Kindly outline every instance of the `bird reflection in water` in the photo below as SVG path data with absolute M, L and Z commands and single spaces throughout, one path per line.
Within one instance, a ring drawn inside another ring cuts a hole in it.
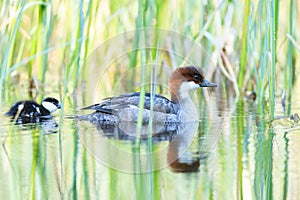
M 19 118 L 16 120 L 11 119 L 11 123 L 18 126 L 20 129 L 25 130 L 29 130 L 40 129 L 42 134 L 46 135 L 49 134 L 53 134 L 58 132 L 58 124 L 54 118 L 50 117 L 46 117 L 42 118 L 41 117 L 39 118 Z
M 138 131 L 136 123 L 125 122 L 121 122 L 118 124 L 92 123 L 97 126 L 95 127 L 99 130 L 107 137 L 111 138 L 115 138 L 119 140 L 134 140 L 136 139 L 137 131 Z M 154 123 L 156 124 L 152 124 L 152 141 L 157 142 L 164 141 L 168 141 L 172 139 L 177 133 L 178 125 L 180 124 L 176 123 L 171 123 L 167 124 L 161 123 Z M 148 139 L 149 127 L 148 125 L 144 125 L 139 129 L 140 133 L 140 137 L 141 141 L 145 141 Z
M 198 132 L 199 122 L 184 122 L 180 123 L 168 123 L 170 124 L 163 123 L 159 124 L 159 123 L 152 124 L 152 144 L 161 143 L 159 142 L 169 141 L 166 151 L 166 156 L 160 155 L 165 158 L 165 163 L 169 166 L 172 171 L 177 172 L 198 172 L 200 165 L 200 161 L 206 158 L 207 156 L 202 154 L 207 154 L 211 149 L 211 144 L 202 144 L 202 140 L 198 139 Z M 117 140 L 135 141 L 137 132 L 137 123 L 120 123 L 115 125 L 102 123 L 95 123 L 94 121 L 94 125 L 101 134 L 108 138 L 113 138 Z M 149 125 L 143 125 L 140 130 L 140 138 L 141 142 L 145 142 L 149 139 L 148 135 L 149 131 Z M 192 141 L 195 140 L 200 141 L 201 151 L 197 148 L 191 148 Z M 208 135 L 204 134 L 204 138 Z M 213 138 L 213 142 L 217 141 Z
M 192 143 L 194 137 L 197 132 L 198 127 L 199 123 L 198 122 L 195 122 L 191 123 L 182 123 L 178 128 L 178 132 L 175 137 L 171 140 L 168 147 L 167 156 L 167 161 L 173 172 L 196 172 L 199 170 L 200 162 L 200 158 L 196 151 L 194 152 L 189 148 Z

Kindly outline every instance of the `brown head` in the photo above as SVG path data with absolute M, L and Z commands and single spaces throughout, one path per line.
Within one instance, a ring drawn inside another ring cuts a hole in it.
M 189 66 L 185 67 L 177 68 L 171 75 L 170 80 L 170 84 L 171 100 L 175 102 L 179 102 L 180 100 L 185 98 L 188 97 L 188 92 L 191 90 L 202 87 L 217 87 L 217 84 L 208 82 L 204 77 L 203 72 L 199 67 L 192 66 Z

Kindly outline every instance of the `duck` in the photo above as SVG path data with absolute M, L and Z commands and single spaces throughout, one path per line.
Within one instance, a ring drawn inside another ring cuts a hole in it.
M 12 105 L 8 112 L 5 113 L 5 115 L 14 118 L 51 118 L 51 113 L 61 108 L 61 106 L 58 100 L 54 98 L 50 97 L 46 97 L 39 105 L 37 102 L 31 100 L 27 100 L 19 101 Z
M 198 88 L 217 87 L 217 83 L 212 83 L 205 79 L 203 70 L 199 67 L 195 66 L 187 66 L 178 68 L 172 72 L 169 83 L 170 99 L 158 94 L 144 93 L 144 103 L 142 115 L 142 124 L 148 124 L 151 118 L 153 123 L 189 122 L 198 121 L 198 112 L 196 107 L 190 97 L 189 92 Z M 141 92 L 132 92 L 113 97 L 105 98 L 102 102 L 82 108 L 81 110 L 93 110 L 93 113 L 79 116 L 79 119 L 91 122 L 94 124 L 114 124 L 130 122 L 137 123 L 139 116 L 139 105 L 141 96 Z

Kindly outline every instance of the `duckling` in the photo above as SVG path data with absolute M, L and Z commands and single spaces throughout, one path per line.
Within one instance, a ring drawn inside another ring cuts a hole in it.
M 47 97 L 42 101 L 40 105 L 34 101 L 30 100 L 25 100 L 17 102 L 10 108 L 8 112 L 5 113 L 5 115 L 14 118 L 34 118 L 47 117 L 51 117 L 51 113 L 52 113 L 58 109 L 62 108 L 61 107 L 58 100 L 54 98 L 50 97 Z

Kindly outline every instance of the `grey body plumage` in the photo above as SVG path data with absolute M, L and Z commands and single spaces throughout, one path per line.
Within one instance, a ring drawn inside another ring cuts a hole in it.
M 101 121 L 106 122 L 117 123 L 121 121 L 137 122 L 138 118 L 138 114 L 140 97 L 140 93 L 136 92 L 121 95 L 117 97 L 107 98 L 101 103 L 90 106 L 83 108 L 84 111 L 88 109 L 93 110 L 97 110 L 93 113 L 88 115 L 80 116 L 81 119 L 87 120 L 92 122 L 95 121 Z M 171 121 L 175 122 L 181 120 L 178 119 L 180 108 L 178 104 L 160 95 L 155 94 L 153 97 L 153 107 L 151 112 L 151 93 L 146 93 L 144 98 L 143 119 L 143 123 L 148 123 L 152 111 L 153 121 L 158 122 Z

